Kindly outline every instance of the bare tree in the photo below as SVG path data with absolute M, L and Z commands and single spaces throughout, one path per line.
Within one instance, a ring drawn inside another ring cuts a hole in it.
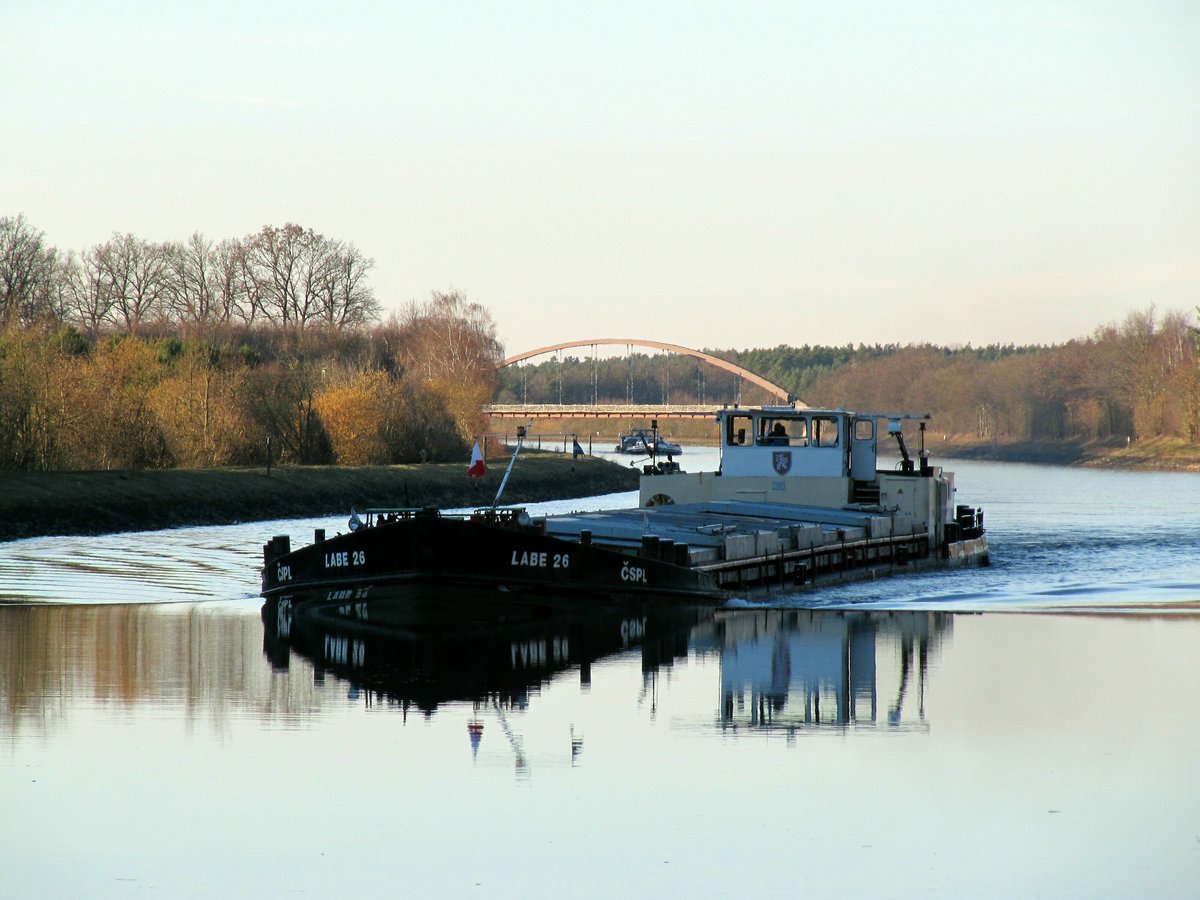
M 309 233 L 299 225 L 289 223 L 282 227 L 266 226 L 257 234 L 247 240 L 247 262 L 257 289 L 261 297 L 260 310 L 283 325 L 294 324 L 303 325 L 303 319 L 297 322 L 297 314 L 308 306 L 300 297 L 304 287 L 304 258 L 306 246 L 310 241 Z
M 70 278 L 73 267 L 77 264 L 77 256 L 74 250 L 56 255 L 53 274 L 49 282 L 45 300 L 46 311 L 53 320 L 60 322 L 68 321 L 71 317 L 74 309 Z
M 324 279 L 318 286 L 319 299 L 322 319 L 330 326 L 338 329 L 365 325 L 375 320 L 379 311 L 379 306 L 372 289 L 367 282 L 367 275 L 374 266 L 374 260 L 365 258 L 353 244 L 344 245 L 339 242 L 330 242 L 327 247 L 328 263 L 323 269 Z
M 169 311 L 171 319 L 185 325 L 198 326 L 210 324 L 216 319 L 216 273 L 214 269 L 214 249 L 212 244 L 197 231 L 184 243 L 170 243 L 163 245 L 170 278 Z
M 54 289 L 56 250 L 44 246 L 43 233 L 32 228 L 21 214 L 15 217 L 0 217 L 0 322 L 32 322 L 41 316 L 51 312 L 49 298 Z
M 481 304 L 467 301 L 458 290 L 447 293 L 434 292 L 426 304 L 410 302 L 401 313 L 400 324 L 407 333 L 407 367 L 418 369 L 427 380 L 442 378 L 458 379 L 476 376 L 482 372 L 493 373 L 498 362 L 503 359 L 503 350 L 496 337 L 496 326 L 490 314 Z
M 123 323 L 127 333 L 136 334 L 142 322 L 155 316 L 164 316 L 166 312 L 158 308 L 169 287 L 168 255 L 163 245 L 148 243 L 131 234 L 115 235 L 99 248 L 98 257 L 102 270 L 110 288 L 116 318 Z
M 230 311 L 231 317 L 235 315 L 248 325 L 259 319 L 272 319 L 266 307 L 265 293 L 255 270 L 253 247 L 254 235 L 244 240 L 229 240 L 219 245 L 223 297 L 222 301 Z
M 402 364 L 413 387 L 438 396 L 457 423 L 461 435 L 465 438 L 479 431 L 484 425 L 481 410 L 493 395 L 497 381 L 496 366 L 503 358 L 502 348 L 496 336 L 496 326 L 487 310 L 479 304 L 467 301 L 458 291 L 447 293 L 435 292 L 427 304 L 410 303 L 401 316 L 403 347 L 401 353 Z
M 91 338 L 95 338 L 105 324 L 111 321 L 113 302 L 113 294 L 101 260 L 102 245 L 96 245 L 77 258 L 72 255 L 64 263 L 62 275 L 72 316 L 81 329 Z
M 322 309 L 322 287 L 333 277 L 331 273 L 335 270 L 335 261 L 332 242 L 309 229 L 306 233 L 302 246 L 300 277 L 301 288 L 296 297 L 297 305 L 293 311 L 293 320 L 303 327 L 313 320 L 321 317 Z
M 356 247 L 336 241 L 293 223 L 280 227 L 268 226 L 245 240 L 245 270 L 253 287 L 250 305 L 251 315 L 260 314 L 281 324 L 304 328 L 307 324 L 320 322 L 336 329 L 355 327 L 374 321 L 380 308 L 366 279 L 375 262 L 363 256 Z
M 209 254 L 209 273 L 213 319 L 223 325 L 238 320 L 249 322 L 254 318 L 254 307 L 246 276 L 244 243 L 235 239 L 226 239 L 211 247 Z

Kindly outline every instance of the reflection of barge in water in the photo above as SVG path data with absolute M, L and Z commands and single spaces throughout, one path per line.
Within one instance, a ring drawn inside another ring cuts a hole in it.
M 338 593 L 284 595 L 264 601 L 264 650 L 276 668 L 286 669 L 293 649 L 312 662 L 319 676 L 327 670 L 382 699 L 431 713 L 442 703 L 491 699 L 507 704 L 524 702 L 530 691 L 568 669 L 577 669 L 582 684 L 589 683 L 592 662 L 629 650 L 641 650 L 644 669 L 651 670 L 687 653 L 687 640 L 693 626 L 711 615 L 711 608 L 693 608 L 672 604 L 623 605 L 619 607 L 582 605 L 567 598 L 508 595 L 432 588 L 365 589 L 350 598 Z
M 264 548 L 262 591 L 267 598 L 312 589 L 335 590 L 410 583 L 452 584 L 591 595 L 620 600 L 645 597 L 719 602 L 732 596 L 799 590 L 830 579 L 870 578 L 928 567 L 988 562 L 981 511 L 955 503 L 954 475 L 930 464 L 924 449 L 925 416 L 869 414 L 781 406 L 720 411 L 721 463 L 717 473 L 683 473 L 675 462 L 644 466 L 638 508 L 531 518 L 521 509 L 483 509 L 469 515 L 447 515 L 435 509 L 368 510 L 362 523 L 353 516 L 351 533 L 327 538 L 322 528 L 311 545 L 293 551 L 288 536 L 274 537 Z M 877 444 L 882 427 L 895 436 L 904 459 L 895 471 L 877 469 Z M 921 442 L 917 460 L 908 456 L 901 429 L 903 420 L 918 420 Z
M 924 694 L 929 662 L 952 628 L 952 614 L 929 612 L 877 612 L 686 607 L 678 604 L 581 605 L 566 598 L 512 596 L 497 604 L 494 594 L 406 588 L 404 603 L 392 593 L 367 589 L 370 600 L 296 594 L 264 601 L 264 650 L 277 669 L 288 669 L 293 651 L 313 665 L 316 679 L 332 673 L 372 700 L 431 713 L 451 702 L 491 703 L 522 709 L 541 686 L 572 673 L 584 690 L 592 683 L 592 664 L 621 653 L 638 653 L 644 679 L 683 659 L 716 659 L 720 668 L 716 723 L 724 730 L 796 731 L 874 727 L 906 730 L 925 729 Z

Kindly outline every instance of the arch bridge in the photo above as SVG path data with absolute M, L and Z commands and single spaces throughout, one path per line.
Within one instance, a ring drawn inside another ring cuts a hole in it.
M 716 407 L 706 404 L 676 404 L 664 403 L 660 405 L 600 403 L 594 395 L 592 404 L 556 404 L 550 403 L 494 404 L 486 408 L 487 413 L 496 418 L 621 418 L 642 417 L 673 418 L 700 418 L 712 416 Z M 504 368 L 543 355 L 576 348 L 591 348 L 594 356 L 596 347 L 600 345 L 650 348 L 697 359 L 734 375 L 764 390 L 781 404 L 796 402 L 805 405 L 783 388 L 739 365 L 704 352 L 673 343 L 635 338 L 596 338 L 562 342 L 533 349 L 506 358 L 497 368 Z

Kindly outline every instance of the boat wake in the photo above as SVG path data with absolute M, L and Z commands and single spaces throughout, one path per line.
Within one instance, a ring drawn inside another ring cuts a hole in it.
M 1113 547 L 1102 553 L 1091 547 L 1086 555 L 1067 544 L 1012 556 L 1013 548 L 996 539 L 995 546 L 1006 548 L 988 568 L 894 577 L 878 581 L 829 586 L 816 591 L 776 595 L 762 602 L 737 601 L 737 605 L 761 607 L 976 612 L 1092 611 L 1161 613 L 1168 611 L 1200 613 L 1200 549 L 1194 546 L 1181 552 L 1179 543 L 1160 559 L 1152 545 Z M 1154 580 L 1146 580 L 1141 573 L 1156 572 Z
M 34 538 L 0 545 L 0 603 L 105 604 L 134 604 L 220 601 L 260 603 L 255 575 L 255 555 L 240 541 L 231 542 L 231 533 L 248 526 L 225 526 L 176 529 L 85 537 L 67 536 Z

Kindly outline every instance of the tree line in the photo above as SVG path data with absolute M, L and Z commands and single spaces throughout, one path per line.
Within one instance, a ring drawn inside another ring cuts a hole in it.
M 901 411 L 933 413 L 937 429 L 975 440 L 994 441 L 1044 440 L 1139 440 L 1145 438 L 1174 438 L 1200 444 L 1200 334 L 1189 315 L 1148 308 L 1096 329 L 1092 335 L 1057 345 L 997 345 L 950 348 L 927 345 L 787 346 L 751 350 L 705 349 L 710 354 L 733 362 L 773 382 L 812 406 L 849 408 L 874 412 Z M 628 403 L 747 404 L 776 401 L 739 377 L 684 356 L 637 354 L 600 360 L 567 355 L 502 371 L 498 402 Z
M 71 323 L 90 340 L 113 331 L 131 335 L 167 329 L 191 331 L 213 326 L 272 324 L 303 329 L 314 325 L 338 329 L 354 328 L 376 321 L 380 308 L 367 278 L 375 263 L 350 243 L 332 239 L 296 224 L 265 226 L 253 235 L 215 241 L 196 233 L 184 241 L 151 242 L 131 234 L 113 234 L 108 240 L 79 251 L 61 252 L 47 245 L 42 234 L 21 216 L 0 217 L 0 325 L 27 326 L 48 320 Z
M 0 470 L 48 470 L 261 465 L 267 462 L 361 465 L 464 458 L 471 438 L 485 427 L 481 412 L 494 391 L 496 363 L 504 357 L 489 312 L 456 292 L 435 293 L 425 302 L 411 301 L 384 323 L 367 276 L 373 264 L 348 243 L 329 239 L 301 226 L 266 227 L 248 238 L 214 243 L 197 236 L 182 244 L 155 244 L 121 234 L 82 253 L 59 254 L 20 216 L 0 219 Z
M 368 276 L 373 264 L 350 245 L 292 223 L 233 240 L 154 244 L 123 234 L 83 251 L 60 253 L 20 216 L 0 218 L 0 470 L 110 469 L 177 466 L 261 465 L 268 460 L 305 464 L 379 464 L 464 458 L 472 438 L 489 427 L 483 409 L 490 402 L 754 404 L 773 399 L 737 376 L 685 356 L 636 354 L 603 359 L 570 356 L 496 370 L 504 355 L 489 311 L 453 291 L 410 302 L 383 322 Z M 786 346 L 748 350 L 706 350 L 773 381 L 811 405 L 877 411 L 931 412 L 937 429 L 980 440 L 1116 440 L 1167 437 L 1200 443 L 1200 352 L 1191 316 L 1149 308 L 1062 345 L 946 348 L 932 345 Z
M 1200 334 L 1189 316 L 1179 312 L 1160 313 L 1153 307 L 1130 312 L 1122 321 L 1098 327 L 1091 335 L 1054 346 L 1015 348 L 1010 352 L 968 351 L 951 352 L 933 346 L 905 347 L 883 358 L 853 362 L 826 373 L 814 385 L 814 396 L 822 405 L 844 403 L 865 408 L 931 411 L 938 430 L 985 441 L 1106 441 L 1116 443 L 1161 438 L 1200 442 Z

